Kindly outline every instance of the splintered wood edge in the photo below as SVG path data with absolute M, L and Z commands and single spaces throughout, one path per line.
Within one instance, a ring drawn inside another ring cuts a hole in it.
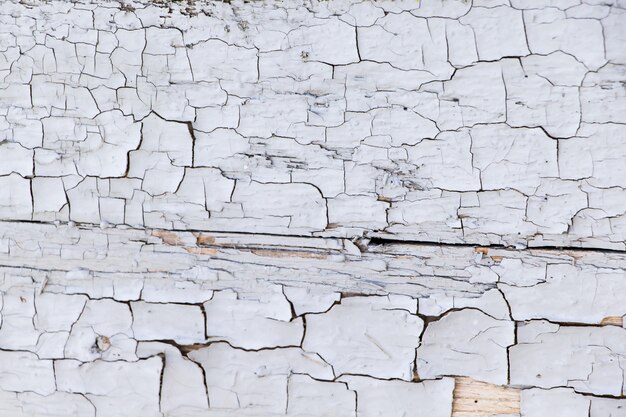
M 624 324 L 624 320 L 622 316 L 608 316 L 601 320 L 600 325 L 610 325 L 622 327 Z
M 498 415 L 516 414 L 520 414 L 520 389 L 505 387 L 474 380 L 468 377 L 455 377 L 455 387 L 453 393 L 452 417 L 490 417 Z

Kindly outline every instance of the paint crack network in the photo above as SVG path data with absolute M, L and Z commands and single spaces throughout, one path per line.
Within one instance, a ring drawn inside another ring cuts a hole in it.
M 626 2 L 622 0 L 198 0 L 194 1 L 4 0 L 0 8 L 0 417 L 209 417 L 213 416 L 368 417 L 626 417 Z

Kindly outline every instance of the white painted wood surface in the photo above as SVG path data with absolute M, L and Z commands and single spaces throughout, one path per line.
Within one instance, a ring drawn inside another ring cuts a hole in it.
M 399 0 L 130 2 L 11 0 L 0 3 L 0 416 L 187 417 L 213 416 L 626 417 L 626 244 L 626 3 L 620 0 Z

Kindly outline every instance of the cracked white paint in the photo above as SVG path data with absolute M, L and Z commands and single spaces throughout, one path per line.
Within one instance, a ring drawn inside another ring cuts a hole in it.
M 626 3 L 622 0 L 370 0 L 219 2 L 6 0 L 0 7 L 0 416 L 151 417 L 263 416 L 416 417 L 617 417 L 626 416 L 626 142 Z
M 421 344 L 417 350 L 417 372 L 420 377 L 428 379 L 436 378 L 448 375 L 465 375 L 480 380 L 496 384 L 503 385 L 507 383 L 507 348 L 514 344 L 514 324 L 509 321 L 503 321 L 497 320 L 478 310 L 469 309 L 458 311 L 452 311 L 437 321 L 429 324 L 421 339 Z

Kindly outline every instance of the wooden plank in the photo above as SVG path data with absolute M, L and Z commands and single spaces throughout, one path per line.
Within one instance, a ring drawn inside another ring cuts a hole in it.
M 457 377 L 455 380 L 455 388 L 453 394 L 452 417 L 491 417 L 499 415 L 519 415 L 520 411 L 520 390 L 518 389 L 500 386 L 478 381 L 468 377 Z

